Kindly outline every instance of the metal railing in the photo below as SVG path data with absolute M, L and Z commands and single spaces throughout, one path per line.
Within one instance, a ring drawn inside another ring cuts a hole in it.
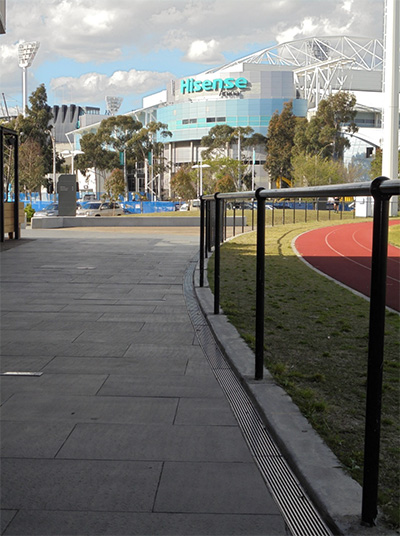
M 389 211 L 391 196 L 400 194 L 400 180 L 393 180 L 380 176 L 371 182 L 285 189 L 285 198 L 294 199 L 327 197 L 372 196 L 374 200 L 373 217 L 373 233 L 368 347 L 367 393 L 365 427 L 363 492 L 362 503 L 362 523 L 373 525 L 377 515 L 379 458 L 384 340 Z M 214 245 L 214 314 L 219 314 L 220 306 L 220 247 L 226 233 L 224 226 L 223 205 L 230 200 L 257 199 L 256 280 L 255 360 L 255 380 L 263 379 L 264 361 L 264 317 L 265 295 L 265 259 L 266 199 L 282 199 L 282 189 L 270 190 L 260 188 L 256 191 L 221 193 L 201 197 L 200 235 L 200 287 L 204 286 L 204 261 Z

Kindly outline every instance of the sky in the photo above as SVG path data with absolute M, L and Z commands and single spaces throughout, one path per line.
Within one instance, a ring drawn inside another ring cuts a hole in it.
M 18 45 L 23 42 L 40 41 L 40 46 L 32 65 L 28 70 L 28 96 L 41 84 L 45 84 L 49 105 L 74 104 L 82 106 L 97 106 L 105 113 L 105 96 L 118 96 L 123 98 L 120 113 L 124 113 L 141 107 L 143 97 L 164 89 L 171 79 L 194 75 L 278 43 L 315 36 L 341 36 L 383 38 L 383 22 L 384 0 L 33 0 L 6 0 L 6 34 L 0 35 L 0 115 L 5 99 L 9 108 L 22 107 L 22 70 L 18 65 Z

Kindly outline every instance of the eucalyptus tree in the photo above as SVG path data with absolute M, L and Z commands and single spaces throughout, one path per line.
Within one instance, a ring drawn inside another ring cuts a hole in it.
M 316 114 L 308 121 L 305 120 L 296 131 L 295 140 L 295 152 L 298 153 L 302 152 L 308 154 L 317 155 L 323 158 L 331 158 L 342 162 L 345 149 L 350 147 L 350 140 L 343 134 L 351 134 L 358 131 L 355 121 L 356 113 L 356 98 L 352 93 L 340 91 L 322 100 L 319 105 Z
M 277 186 L 282 187 L 284 180 L 291 182 L 292 178 L 292 165 L 291 160 L 297 121 L 293 113 L 292 101 L 285 103 L 280 114 L 277 110 L 271 118 L 269 125 L 266 146 L 267 153 L 265 167 L 269 174 L 271 182 L 275 181 Z
M 125 194 L 126 200 L 128 197 L 127 159 L 131 150 L 130 140 L 133 138 L 142 127 L 142 123 L 131 116 L 125 115 L 118 116 L 112 116 L 102 121 L 98 130 L 97 135 L 103 149 L 114 151 L 123 161 L 124 171 Z
M 166 124 L 159 122 L 152 121 L 145 126 L 143 126 L 134 133 L 128 143 L 128 146 L 134 155 L 136 162 L 142 164 L 144 168 L 145 178 L 145 187 L 147 192 L 149 187 L 153 189 L 152 181 L 154 177 L 166 170 L 166 163 L 163 156 L 164 144 L 160 141 L 172 136 Z
M 51 132 L 52 128 L 51 122 L 53 118 L 51 108 L 47 102 L 47 92 L 44 84 L 42 84 L 29 96 L 29 105 L 27 108 L 26 118 L 21 114 L 15 119 L 12 126 L 20 135 L 20 143 L 22 144 L 29 140 L 34 141 L 39 144 L 43 158 L 44 166 L 44 173 L 51 173 L 53 165 L 53 145 Z M 59 159 L 57 165 L 63 160 Z
M 100 183 L 102 178 L 103 182 L 106 178 L 106 174 L 120 165 L 119 154 L 114 151 L 104 147 L 104 144 L 101 136 L 97 133 L 87 133 L 82 136 L 80 140 L 80 147 L 84 154 L 78 154 L 75 158 L 75 166 L 85 177 L 88 170 L 93 169 L 95 177 L 96 186 L 96 190 L 100 192 Z

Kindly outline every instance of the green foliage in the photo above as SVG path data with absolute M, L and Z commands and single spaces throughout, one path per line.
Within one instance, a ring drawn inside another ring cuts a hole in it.
M 47 92 L 43 83 L 30 95 L 29 100 L 30 106 L 27 107 L 27 112 L 26 117 L 19 115 L 14 121 L 12 126 L 20 135 L 20 143 L 22 144 L 29 140 L 38 143 L 43 157 L 44 173 L 51 173 L 53 165 L 53 147 L 50 133 L 51 127 L 50 123 L 53 117 L 50 106 L 47 103 Z
M 26 214 L 27 218 L 27 222 L 30 222 L 32 218 L 36 211 L 33 208 L 31 204 L 27 204 L 24 210 L 24 211 Z
M 196 171 L 191 168 L 191 166 L 181 166 L 177 172 L 172 176 L 171 181 L 171 186 L 177 196 L 186 200 L 192 199 L 196 197 L 196 187 L 197 175 Z
M 108 178 L 107 177 L 104 183 L 105 194 L 104 195 L 105 199 L 110 199 L 108 200 L 114 201 L 118 200 L 119 196 L 123 195 L 125 190 L 124 175 L 123 171 L 120 169 L 114 169 Z
M 20 188 L 29 193 L 36 191 L 40 191 L 41 186 L 45 184 L 45 163 L 40 144 L 32 138 L 28 138 L 19 146 L 19 174 Z
M 292 102 L 286 102 L 281 113 L 275 112 L 270 121 L 268 130 L 268 134 L 266 143 L 267 153 L 265 168 L 269 173 L 271 181 L 279 182 L 280 176 L 290 180 L 292 179 L 292 164 L 291 160 L 297 121 L 292 110 Z
M 314 156 L 301 153 L 292 157 L 293 175 L 294 181 L 296 186 L 311 186 L 333 184 L 338 184 L 348 182 L 353 182 L 357 175 L 357 169 L 351 167 L 348 169 L 340 162 L 314 155 Z M 362 173 L 359 169 L 358 173 Z
M 371 162 L 370 173 L 371 180 L 372 179 L 376 178 L 382 175 L 382 163 L 383 153 L 381 149 L 377 148 L 376 151 L 375 156 Z M 400 150 L 398 153 L 398 161 L 399 177 L 400 175 Z
M 350 143 L 348 139 L 342 135 L 342 132 L 352 133 L 357 132 L 358 128 L 354 121 L 356 114 L 355 106 L 356 102 L 355 96 L 347 92 L 340 91 L 321 101 L 315 114 L 310 121 L 304 120 L 298 124 L 294 139 L 295 146 L 294 153 L 305 153 L 309 155 L 315 155 L 336 160 L 343 160 L 343 156 L 345 148 L 349 147 Z

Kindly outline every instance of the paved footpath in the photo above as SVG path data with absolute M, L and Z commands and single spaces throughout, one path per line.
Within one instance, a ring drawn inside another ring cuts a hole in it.
M 1 534 L 31 536 L 152 535 L 288 535 L 285 524 L 252 458 L 229 405 L 206 360 L 188 316 L 183 291 L 183 278 L 186 267 L 198 250 L 197 231 L 169 230 L 67 230 L 23 230 L 21 244 L 1 252 L 1 372 L 36 372 L 42 375 L 2 376 L 1 463 Z

